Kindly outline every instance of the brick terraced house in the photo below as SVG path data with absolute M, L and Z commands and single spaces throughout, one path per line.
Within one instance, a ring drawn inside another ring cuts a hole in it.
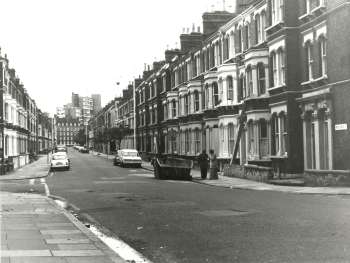
M 222 170 L 231 160 L 244 168 L 244 173 L 257 179 L 293 177 L 302 174 L 311 180 L 327 181 L 326 177 L 336 180 L 349 173 L 350 142 L 349 138 L 350 108 L 347 104 L 350 94 L 350 50 L 347 46 L 350 41 L 350 31 L 346 29 L 350 22 L 350 0 L 237 0 L 236 12 L 216 11 L 203 14 L 203 32 L 194 29 L 180 35 L 181 49 L 165 50 L 165 61 L 155 62 L 152 68 L 144 69 L 141 84 L 135 84 L 137 148 L 142 154 L 150 157 L 157 153 L 193 159 L 203 150 L 214 149 L 220 161 Z M 238 154 L 233 155 L 238 146 Z
M 17 75 L 15 69 L 11 68 L 7 56 L 0 53 L 0 143 L 0 172 L 3 174 L 11 170 L 24 166 L 33 160 L 37 154 L 48 152 L 52 147 L 52 120 L 47 114 L 40 111 L 35 102 L 29 95 Z

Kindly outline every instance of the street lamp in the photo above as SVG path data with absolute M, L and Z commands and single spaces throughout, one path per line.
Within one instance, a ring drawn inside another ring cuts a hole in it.
M 133 85 L 133 119 L 134 117 L 133 130 L 134 138 L 132 139 L 134 139 L 133 143 L 134 149 L 137 149 L 136 142 L 136 85 L 135 80 L 134 78 Z
M 2 61 L 0 61 L 0 120 L 1 138 L 1 142 L 0 140 L 1 146 L 0 151 L 1 165 L 0 174 L 4 174 L 5 173 L 4 166 L 5 162 L 4 161 L 4 119 L 3 104 L 4 106 L 3 97 L 3 86 L 4 72 L 3 67 L 4 65 Z M 1 53 L 0 55 L 0 60 L 1 58 Z

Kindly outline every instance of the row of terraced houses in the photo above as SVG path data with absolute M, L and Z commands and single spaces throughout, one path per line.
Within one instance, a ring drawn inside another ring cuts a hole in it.
M 165 61 L 153 62 L 153 67 L 144 71 L 143 76 L 135 80 L 136 126 L 137 138 L 136 148 L 145 155 L 151 156 L 160 153 L 193 159 L 203 150 L 214 149 L 223 167 L 231 160 L 237 139 L 239 143 L 239 151 L 235 161 L 254 172 L 265 171 L 267 166 L 276 177 L 303 173 L 322 174 L 346 173 L 349 169 L 350 143 L 349 131 L 350 109 L 347 103 L 350 97 L 350 31 L 347 27 L 350 23 L 350 0 L 237 0 L 236 13 L 229 13 L 225 11 L 208 12 L 203 14 L 203 31 L 194 30 L 180 35 L 181 49 L 165 50 Z M 241 136 L 237 136 L 241 120 L 244 128 Z M 131 132 L 126 140 L 133 141 L 133 136 Z M 134 100 L 129 93 L 129 102 Z
M 14 69 L 10 67 L 8 59 L 6 55 L 2 56 L 0 51 L 0 142 L 0 162 L 1 172 L 4 173 L 23 166 L 34 160 L 37 155 L 41 153 L 46 153 L 52 148 L 52 129 L 53 125 L 52 120 L 47 113 L 42 112 L 37 106 L 35 100 L 31 98 L 21 82 Z

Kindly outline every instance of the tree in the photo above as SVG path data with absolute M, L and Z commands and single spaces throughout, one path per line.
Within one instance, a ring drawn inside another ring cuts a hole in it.
M 130 134 L 131 131 L 132 130 L 127 127 L 122 126 L 118 127 L 109 128 L 107 131 L 108 136 L 110 140 L 114 140 L 118 142 L 117 143 L 118 147 L 120 147 L 121 142 L 124 137 L 129 134 Z
M 85 131 L 84 129 L 80 129 L 78 133 L 74 136 L 73 140 L 76 144 L 83 145 L 86 143 L 86 136 Z

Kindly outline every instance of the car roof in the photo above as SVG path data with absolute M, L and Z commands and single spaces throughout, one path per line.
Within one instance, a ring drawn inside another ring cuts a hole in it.
M 119 151 L 132 152 L 137 152 L 137 150 L 133 149 L 122 149 Z
M 57 153 L 53 153 L 53 155 L 67 155 L 67 153 L 65 152 L 55 152 Z

